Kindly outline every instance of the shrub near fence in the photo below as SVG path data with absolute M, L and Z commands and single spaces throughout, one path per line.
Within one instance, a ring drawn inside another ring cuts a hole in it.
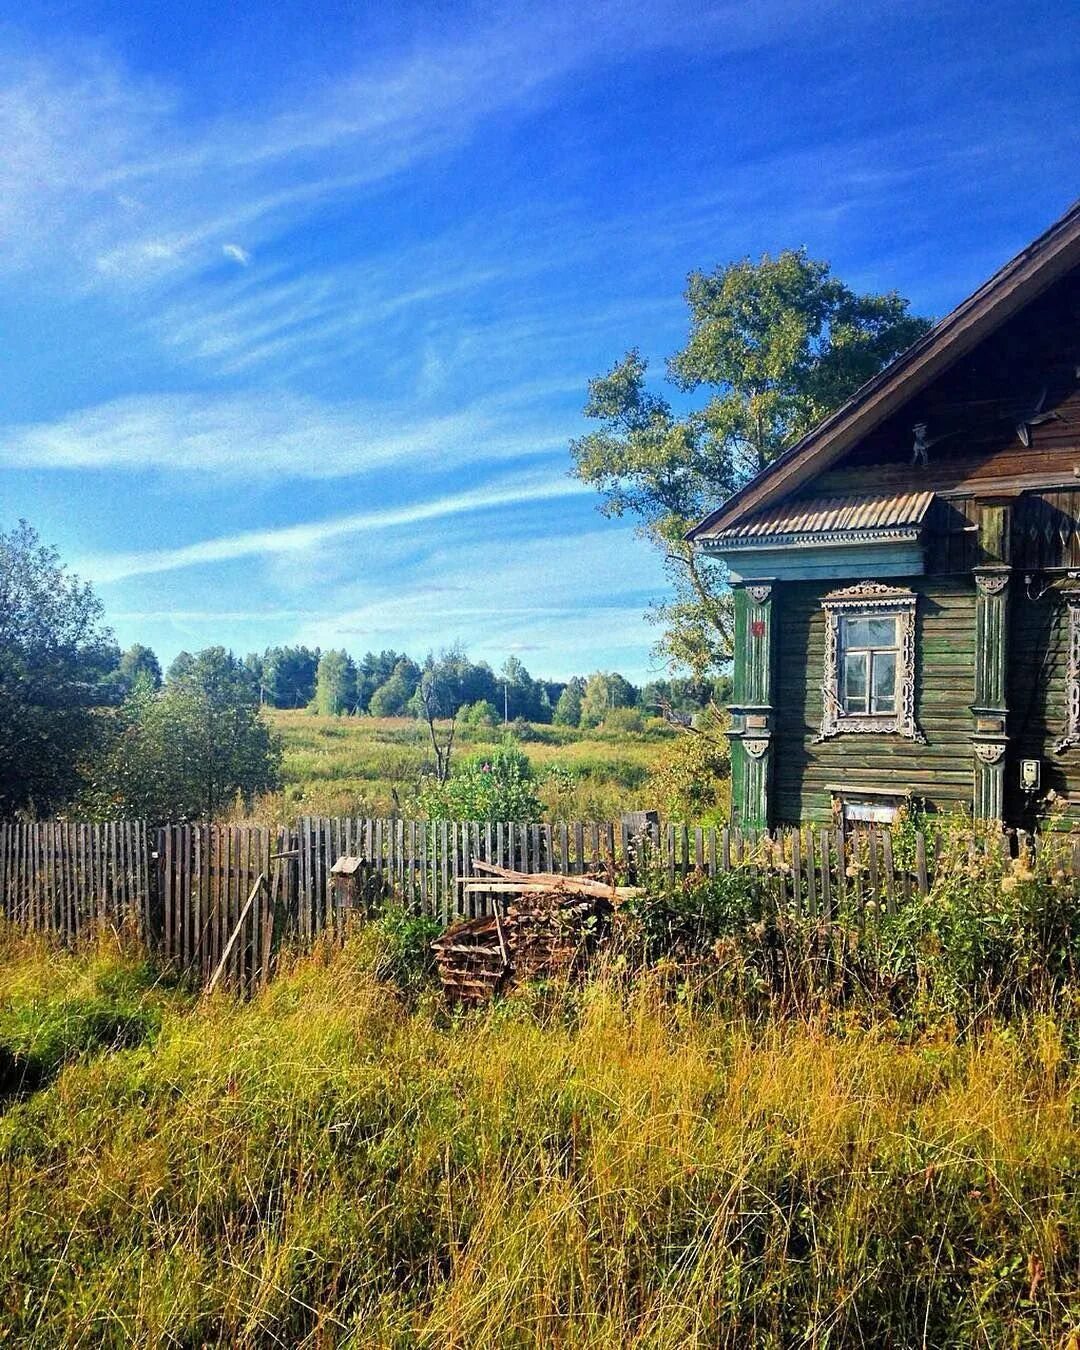
M 178 970 L 206 984 L 216 979 L 246 990 L 268 978 L 276 946 L 284 939 L 309 944 L 326 930 L 340 927 L 342 899 L 329 884 L 331 866 L 342 855 L 361 858 L 369 895 L 392 897 L 405 908 L 445 923 L 487 912 L 491 896 L 464 893 L 459 883 L 478 859 L 523 871 L 571 874 L 597 871 L 621 882 L 640 880 L 651 869 L 673 884 L 680 875 L 745 870 L 762 900 L 789 912 L 827 920 L 840 911 L 862 915 L 870 907 L 892 912 L 914 893 L 928 893 L 941 860 L 942 835 L 910 831 L 897 843 L 890 831 L 871 828 L 851 833 L 825 828 L 782 831 L 772 836 L 670 825 L 635 835 L 627 824 L 539 824 L 304 818 L 296 827 L 277 830 L 237 826 L 183 825 L 151 829 L 144 822 L 122 821 L 93 825 L 62 822 L 0 824 L 0 910 L 9 921 L 27 930 L 49 931 L 70 942 L 101 922 L 135 931 Z M 1067 839 L 1019 837 L 1020 850 L 1056 850 L 1055 863 L 1071 877 L 1080 876 L 1080 846 Z M 1013 842 L 999 832 L 968 835 L 966 847 L 972 860 L 1006 852 Z

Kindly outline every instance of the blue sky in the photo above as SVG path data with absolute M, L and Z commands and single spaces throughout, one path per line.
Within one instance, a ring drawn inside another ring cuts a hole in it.
M 1057 216 L 1080 191 L 1080 9 L 1062 4 L 770 0 L 724 4 L 604 3 L 503 6 L 174 0 L 26 0 L 0 34 L 0 527 L 24 514 L 100 592 L 120 642 L 147 641 L 163 658 L 218 641 L 243 652 L 286 641 L 422 652 L 460 639 L 478 660 L 518 654 L 537 675 L 616 667 L 639 679 L 653 668 L 645 606 L 664 591 L 660 565 L 627 522 L 606 521 L 566 470 L 588 379 L 638 344 L 657 369 L 686 333 L 681 291 L 688 270 L 802 243 L 857 288 L 901 290 L 920 312 L 939 316 Z

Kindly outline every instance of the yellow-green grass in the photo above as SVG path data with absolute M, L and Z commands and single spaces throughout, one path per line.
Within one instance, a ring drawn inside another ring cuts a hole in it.
M 267 716 L 284 741 L 283 791 L 259 801 L 253 815 L 286 824 L 300 815 L 381 815 L 406 810 L 420 776 L 432 759 L 427 725 L 410 718 L 326 717 L 299 711 L 270 710 Z M 556 765 L 573 775 L 574 787 L 541 784 L 539 795 L 549 818 L 596 820 L 615 819 L 624 811 L 649 807 L 644 784 L 661 748 L 676 734 L 655 720 L 644 734 L 581 732 L 571 728 L 537 727 L 520 745 L 539 775 Z M 459 727 L 455 752 L 462 757 L 498 744 L 504 733 L 499 727 L 481 733 Z
M 871 1029 L 829 1033 L 798 1023 L 749 1029 L 704 1008 L 670 1001 L 646 978 L 627 988 L 600 978 L 579 993 L 553 991 L 452 1020 L 432 1000 L 411 1005 L 375 977 L 371 933 L 297 963 L 251 1003 L 160 995 L 160 1028 L 146 1045 L 77 1054 L 48 1085 L 0 1114 L 0 1340 L 13 1345 L 485 1347 L 1075 1346 L 1080 1321 L 1077 1073 L 1069 1029 L 1045 1019 L 972 1037 L 901 1043 Z M 1 950 L 0 1011 L 29 998 L 120 979 L 132 959 L 118 952 L 67 957 L 9 940 Z

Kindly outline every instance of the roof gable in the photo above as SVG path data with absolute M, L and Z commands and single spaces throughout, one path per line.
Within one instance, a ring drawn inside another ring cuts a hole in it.
M 688 533 L 689 540 L 712 539 L 736 526 L 747 517 L 787 497 L 837 462 L 842 456 L 949 367 L 1080 263 L 1080 200 L 1054 224 L 875 377 L 866 383 L 846 402 Z

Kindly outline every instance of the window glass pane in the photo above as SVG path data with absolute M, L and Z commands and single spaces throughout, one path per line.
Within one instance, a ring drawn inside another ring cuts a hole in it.
M 896 621 L 895 617 L 881 618 L 859 617 L 853 616 L 842 620 L 841 643 L 844 649 L 884 647 L 897 646 Z
M 847 653 L 844 658 L 843 673 L 842 704 L 846 713 L 867 712 L 867 671 L 868 659 L 866 653 Z
M 868 645 L 872 647 L 891 647 L 896 646 L 896 618 L 875 618 L 867 621 L 868 631 Z
M 864 648 L 869 645 L 869 639 L 870 621 L 865 618 L 852 618 L 843 619 L 842 645 L 846 649 L 857 647 Z
M 875 652 L 872 665 L 872 711 L 886 713 L 895 711 L 896 675 L 896 654 L 892 652 Z

